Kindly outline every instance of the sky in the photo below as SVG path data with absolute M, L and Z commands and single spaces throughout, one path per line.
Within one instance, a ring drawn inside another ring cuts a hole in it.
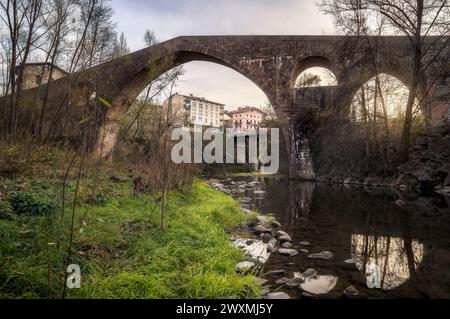
M 331 18 L 321 13 L 317 5 L 318 0 L 111 0 L 114 11 L 114 18 L 119 32 L 124 32 L 129 46 L 132 52 L 144 48 L 143 36 L 146 29 L 153 30 L 160 42 L 182 35 L 318 35 L 334 34 Z M 245 77 L 228 68 L 211 63 L 203 62 L 191 62 L 184 65 L 185 73 L 180 80 L 175 90 L 183 94 L 192 94 L 225 104 L 227 110 L 233 110 L 240 106 L 263 106 L 267 101 L 267 97 L 258 87 Z

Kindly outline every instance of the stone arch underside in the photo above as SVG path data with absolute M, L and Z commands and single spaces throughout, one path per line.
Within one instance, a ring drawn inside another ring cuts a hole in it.
M 151 57 L 148 59 L 149 63 L 141 69 L 128 81 L 123 86 L 112 99 L 111 104 L 113 108 L 109 110 L 105 124 L 102 129 L 102 133 L 98 142 L 97 151 L 101 157 L 108 156 L 112 153 L 120 127 L 120 118 L 143 90 L 154 80 L 166 72 L 175 67 L 194 61 L 200 61 L 213 63 L 221 65 L 231 69 L 241 74 L 254 84 L 265 94 L 269 101 L 274 107 L 276 115 L 280 117 L 283 116 L 274 103 L 274 97 L 273 93 L 264 81 L 260 81 L 266 75 L 255 74 L 254 70 L 248 69 L 245 63 L 224 57 L 217 53 L 206 53 L 182 48 L 174 51 L 167 52 L 162 56 Z

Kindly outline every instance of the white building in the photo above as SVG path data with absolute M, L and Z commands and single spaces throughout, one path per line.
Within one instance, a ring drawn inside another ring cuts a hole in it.
M 186 96 L 188 95 L 175 94 L 164 102 L 163 105 L 166 110 L 170 107 L 169 114 L 185 125 L 200 125 L 204 126 L 222 128 L 224 124 L 224 104 L 211 101 L 204 98 L 196 97 L 192 95 Z

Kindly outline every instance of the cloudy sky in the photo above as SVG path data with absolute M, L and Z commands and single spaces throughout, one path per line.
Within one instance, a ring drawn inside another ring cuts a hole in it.
M 117 23 L 119 32 L 124 32 L 131 50 L 135 51 L 144 47 L 143 36 L 146 29 L 153 30 L 160 41 L 183 35 L 250 35 L 254 34 L 275 35 L 302 35 L 333 34 L 333 28 L 330 18 L 322 14 L 317 7 L 318 0 L 112 0 L 112 5 L 115 13 L 114 18 Z M 176 89 L 180 93 L 187 94 L 192 93 L 227 105 L 227 109 L 234 109 L 240 106 L 262 106 L 267 100 L 266 96 L 251 82 L 240 74 L 225 67 L 205 62 L 192 62 L 185 65 L 185 74 L 180 81 Z

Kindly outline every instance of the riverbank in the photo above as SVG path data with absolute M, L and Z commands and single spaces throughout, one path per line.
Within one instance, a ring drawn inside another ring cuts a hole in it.
M 237 274 L 234 266 L 242 260 L 243 253 L 230 243 L 230 235 L 239 231 L 240 224 L 249 218 L 241 212 L 237 203 L 231 197 L 209 188 L 202 181 L 196 181 L 188 196 L 178 192 L 171 192 L 168 198 L 166 218 L 167 226 L 163 231 L 159 227 L 159 199 L 152 195 L 131 195 L 131 184 L 109 182 L 102 188 L 104 196 L 93 203 L 76 203 L 75 212 L 72 253 L 69 263 L 81 265 L 82 289 L 67 290 L 67 298 L 255 298 L 261 295 L 261 288 L 252 275 Z M 17 205 L 2 200 L 0 208 L 0 255 L 2 262 L 0 270 L 0 298 L 60 298 L 69 245 L 72 208 L 70 204 L 66 204 L 63 222 L 63 232 L 58 231 L 60 208 L 49 204 L 56 196 L 56 184 L 48 181 L 27 181 L 10 187 L 16 198 L 21 198 L 30 205 L 40 205 L 49 210 L 17 213 Z M 68 185 L 67 197 L 73 196 L 74 182 Z M 43 201 L 48 194 L 48 202 Z

